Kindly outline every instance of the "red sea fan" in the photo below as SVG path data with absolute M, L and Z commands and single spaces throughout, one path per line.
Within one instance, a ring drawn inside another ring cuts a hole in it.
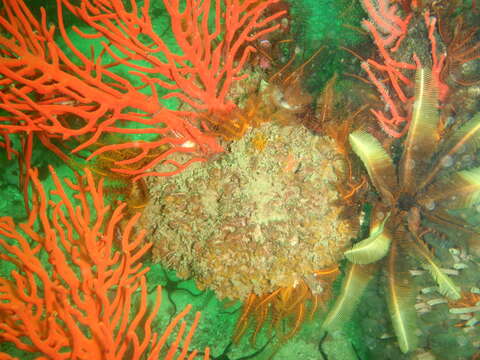
M 267 14 L 265 9 L 279 0 L 184 0 L 163 0 L 163 6 L 169 17 L 169 26 L 176 44 L 172 45 L 155 32 L 147 0 L 140 7 L 136 0 L 130 0 L 128 7 L 122 0 L 56 0 L 58 28 L 49 24 L 45 10 L 41 9 L 41 16 L 37 20 L 22 0 L 4 0 L 0 20 L 0 135 L 5 137 L 16 132 L 21 135 L 26 170 L 30 168 L 33 137 L 65 160 L 70 154 L 85 150 L 90 151 L 90 158 L 105 152 L 131 148 L 137 150 L 132 157 L 117 162 L 112 170 L 135 176 L 150 174 L 168 176 L 181 171 L 192 162 L 204 160 L 206 155 L 223 150 L 197 113 L 202 112 L 209 114 L 234 110 L 236 106 L 228 96 L 232 83 L 245 77 L 241 71 L 255 47 L 248 45 L 281 26 L 276 20 L 284 16 L 285 10 Z M 82 52 L 72 38 L 64 21 L 65 15 L 68 11 L 86 26 L 71 28 L 86 43 L 98 44 L 101 50 L 92 48 L 89 54 Z M 162 103 L 172 97 L 189 106 L 181 111 L 167 110 Z M 97 148 L 105 134 L 117 134 L 123 140 Z M 74 139 L 73 148 L 65 150 L 64 142 Z M 167 168 L 149 173 L 159 163 Z M 149 139 L 138 140 L 138 135 L 154 137 Z M 4 140 L 0 147 L 8 147 L 8 140 Z M 181 161 L 173 155 L 181 153 Z
M 127 220 L 124 214 L 125 203 L 112 210 L 104 203 L 102 182 L 96 185 L 89 170 L 76 184 L 66 180 L 68 187 L 64 187 L 52 168 L 54 186 L 50 200 L 39 180 L 37 171 L 30 172 L 33 187 L 32 208 L 26 223 L 15 225 L 11 217 L 0 217 L 0 261 L 13 269 L 9 276 L 0 277 L 0 342 L 10 342 L 22 351 L 38 354 L 37 359 L 84 359 L 88 360 L 109 359 L 171 359 L 179 352 L 178 359 L 193 359 L 198 353 L 188 349 L 200 316 L 198 311 L 182 347 L 178 347 L 186 329 L 186 323 L 182 320 L 190 310 L 190 305 L 175 317 L 161 334 L 153 330 L 153 323 L 160 306 L 161 287 L 157 288 L 157 296 L 152 308 L 147 304 L 146 269 L 138 260 L 152 245 L 143 243 L 144 232 L 135 229 L 139 214 Z M 171 332 L 176 332 L 176 338 L 169 347 L 165 345 Z M 13 358 L 8 354 L 0 352 L 0 359 Z M 71 190 L 78 201 L 77 207 L 72 200 Z M 120 244 L 118 249 L 114 249 L 114 244 Z M 178 332 L 174 329 L 181 322 Z M 204 359 L 209 357 L 207 348 Z

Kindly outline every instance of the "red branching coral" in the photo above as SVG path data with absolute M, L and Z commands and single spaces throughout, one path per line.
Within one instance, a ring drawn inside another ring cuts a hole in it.
M 386 133 L 393 137 L 398 138 L 406 133 L 410 119 L 411 92 L 413 88 L 413 70 L 426 66 L 422 62 L 430 63 L 429 67 L 440 91 L 440 100 L 444 99 L 449 91 L 448 86 L 440 79 L 440 74 L 444 66 L 445 54 L 439 54 L 435 35 L 436 25 L 436 18 L 430 17 L 429 10 L 424 13 L 424 22 L 428 32 L 427 36 L 430 41 L 431 49 L 429 59 L 419 59 L 420 54 L 409 52 L 406 60 L 398 57 L 403 53 L 402 43 L 409 34 L 409 28 L 413 13 L 403 17 L 399 14 L 397 5 L 390 0 L 362 0 L 362 5 L 369 16 L 369 20 L 364 20 L 363 25 L 371 35 L 382 60 L 369 59 L 362 63 L 362 67 L 366 72 L 370 80 L 378 90 L 386 105 L 386 111 L 371 110 L 374 115 Z
M 198 111 L 214 112 L 232 110 L 235 106 L 227 96 L 232 83 L 243 77 L 241 72 L 249 56 L 255 49 L 250 43 L 279 27 L 275 21 L 286 12 L 280 11 L 264 15 L 266 8 L 279 0 L 225 0 L 209 1 L 187 0 L 164 0 L 163 4 L 170 18 L 170 27 L 177 45 L 170 46 L 153 29 L 148 0 L 140 9 L 136 0 L 129 1 L 128 8 L 122 0 L 57 0 L 58 16 L 58 33 L 53 25 L 48 25 L 46 12 L 42 8 L 40 19 L 36 19 L 23 0 L 5 0 L 0 18 L 0 110 L 0 134 L 5 140 L 0 146 L 10 150 L 8 136 L 13 133 L 21 133 L 26 170 L 30 168 L 33 137 L 37 138 L 45 146 L 64 159 L 68 158 L 62 143 L 72 138 L 78 143 L 70 152 L 77 153 L 94 145 L 105 133 L 126 135 L 126 140 L 97 148 L 90 154 L 90 158 L 108 151 L 135 148 L 139 150 L 133 157 L 116 162 L 113 170 L 132 175 L 144 176 L 156 164 L 166 164 L 166 169 L 153 174 L 166 176 L 180 172 L 192 162 L 204 160 L 205 154 L 223 151 L 216 140 L 208 131 L 207 126 L 197 115 Z M 103 49 L 97 54 L 92 47 L 89 56 L 82 52 L 69 35 L 64 20 L 64 13 L 66 9 L 90 27 L 87 32 L 72 28 L 83 39 L 103 44 Z M 162 100 L 174 97 L 191 106 L 189 111 L 170 111 L 162 105 Z M 149 134 L 157 137 L 146 141 L 132 140 L 131 134 Z M 176 152 L 185 155 L 180 161 L 171 158 Z M 158 154 L 155 149 L 166 146 L 166 150 Z M 125 76 L 125 67 L 129 69 L 129 75 Z M 61 38 L 59 42 L 55 37 L 57 32 Z M 129 166 L 138 163 L 142 166 Z
M 65 180 L 69 188 L 63 186 L 52 168 L 51 170 L 55 186 L 50 201 L 40 182 L 36 171 L 32 171 L 33 192 L 32 207 L 27 222 L 16 226 L 11 217 L 0 217 L 0 260 L 15 268 L 9 277 L 0 277 L 0 341 L 12 342 L 18 349 L 42 355 L 38 359 L 150 359 L 158 359 L 162 355 L 171 360 L 176 353 L 185 331 L 186 323 L 182 322 L 176 339 L 166 351 L 165 346 L 168 337 L 190 310 L 190 306 L 177 315 L 165 329 L 163 335 L 152 330 L 152 325 L 160 306 L 161 288 L 157 289 L 156 300 L 151 310 L 147 303 L 147 291 L 145 274 L 148 270 L 138 260 L 151 247 L 142 243 L 144 232 L 134 230 L 139 214 L 125 221 L 124 216 L 125 203 L 112 210 L 104 203 L 102 182 L 96 185 L 89 170 L 76 184 Z M 194 359 L 196 351 L 190 353 L 188 347 L 199 320 L 197 312 L 178 359 Z M 71 200 L 70 189 L 80 205 L 76 206 Z M 120 243 L 118 251 L 114 249 L 114 243 Z M 1 352 L 0 357 L 10 356 Z

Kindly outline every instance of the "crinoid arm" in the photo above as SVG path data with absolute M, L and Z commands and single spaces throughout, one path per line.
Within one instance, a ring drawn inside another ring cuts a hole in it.
M 325 330 L 329 330 L 337 329 L 350 319 L 357 306 L 361 299 L 362 294 L 378 268 L 377 264 L 363 265 L 359 265 L 350 263 L 348 266 L 347 272 L 343 281 L 340 295 L 336 299 L 335 303 L 327 315 L 322 325 Z
M 388 203 L 393 204 L 393 190 L 396 186 L 396 174 L 392 159 L 375 137 L 365 131 L 357 130 L 349 135 L 349 141 L 355 154 L 361 159 L 366 169 L 373 184 L 384 200 Z
M 428 209 L 433 210 L 440 203 L 448 203 L 448 209 L 459 208 L 468 208 L 479 201 L 480 201 L 480 167 L 479 167 L 468 170 L 464 170 L 456 172 L 448 176 L 442 178 L 430 187 L 425 194 L 418 198 L 418 202 Z
M 347 259 L 353 263 L 363 265 L 372 263 L 377 261 L 384 257 L 387 254 L 390 247 L 391 239 L 391 235 L 385 225 L 391 215 L 389 213 L 382 222 L 373 226 L 372 227 L 369 237 L 355 244 L 351 249 L 346 251 L 344 254 Z
M 468 153 L 474 153 L 480 146 L 480 113 L 477 114 L 455 131 L 447 141 L 445 148 L 449 150 L 442 152 L 440 159 L 433 169 L 423 181 L 423 182 L 420 186 L 420 189 L 429 184 L 442 169 L 454 163 L 455 161 L 454 157 L 457 152 Z
M 478 113 L 460 127 L 460 128 L 454 132 L 450 138 L 447 143 L 447 147 L 450 149 L 445 156 L 451 156 L 461 149 L 467 152 L 472 152 L 476 150 L 480 147 L 480 113 Z
M 416 348 L 418 343 L 418 339 L 416 333 L 417 328 L 416 321 L 416 313 L 414 305 L 415 299 L 415 290 L 408 274 L 402 267 L 404 260 L 399 258 L 395 243 L 393 244 L 388 259 L 388 270 L 387 274 L 388 288 L 388 306 L 390 315 L 399 346 L 402 352 L 406 353 L 410 352 Z
M 425 68 L 418 68 L 416 75 L 415 98 L 412 117 L 409 127 L 400 164 L 400 185 L 402 190 L 407 193 L 412 194 L 419 190 L 416 186 L 427 176 L 431 159 L 436 150 L 438 140 L 437 133 L 439 120 L 438 105 L 438 89 L 433 83 L 431 71 Z
M 437 264 L 425 243 L 417 236 L 415 236 L 415 239 L 411 239 L 411 242 L 419 255 L 420 255 L 424 263 L 424 268 L 428 270 L 433 278 L 437 283 L 440 293 L 448 298 L 453 300 L 457 300 L 461 298 L 461 294 L 460 289 L 454 282 Z

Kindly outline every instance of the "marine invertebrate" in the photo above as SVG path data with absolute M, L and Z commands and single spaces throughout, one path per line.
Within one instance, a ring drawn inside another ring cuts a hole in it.
M 81 1 L 57 0 L 58 30 L 61 41 L 55 39 L 57 29 L 49 24 L 45 10 L 41 9 L 41 17 L 38 21 L 22 0 L 6 0 L 1 18 L 0 54 L 1 98 L 0 133 L 4 139 L 19 134 L 22 140 L 27 175 L 35 139 L 66 161 L 69 151 L 74 153 L 86 151 L 89 159 L 111 150 L 138 149 L 138 153 L 130 158 L 116 161 L 112 170 L 129 175 L 144 176 L 154 165 L 163 164 L 153 175 L 167 176 L 181 171 L 193 162 L 204 161 L 206 156 L 223 150 L 196 112 L 203 111 L 211 113 L 232 111 L 236 106 L 228 97 L 232 84 L 245 76 L 241 73 L 248 56 L 255 50 L 249 44 L 281 26 L 274 21 L 283 16 L 283 10 L 263 16 L 265 10 L 278 0 L 230 1 L 165 0 L 162 5 L 169 17 L 171 33 L 177 45 L 171 46 L 155 32 L 148 0 L 140 8 L 137 1 L 130 1 L 127 6 L 122 0 L 94 1 Z M 65 22 L 65 9 L 86 25 L 88 30 L 84 31 L 77 27 L 72 28 L 73 33 L 91 46 L 87 55 L 75 41 Z M 122 140 L 93 150 L 88 148 L 108 133 L 121 134 Z M 174 111 L 165 107 L 164 102 L 172 98 L 189 105 L 190 110 Z M 76 143 L 73 149 L 66 151 L 62 144 L 69 139 Z M 1 145 L 11 153 L 9 140 L 5 140 Z M 183 162 L 171 157 L 180 152 Z M 154 150 L 166 146 L 166 150 L 159 154 Z M 143 165 L 130 168 L 122 166 L 139 163 Z
M 54 185 L 51 196 L 47 196 L 46 192 L 39 180 L 37 171 L 32 171 L 31 177 L 33 185 L 32 208 L 26 223 L 15 225 L 11 217 L 0 217 L 0 261 L 13 269 L 10 274 L 0 276 L 0 341 L 13 343 L 19 350 L 36 354 L 37 358 L 66 359 L 157 359 L 161 356 L 171 360 L 176 353 L 182 359 L 193 359 L 197 352 L 189 353 L 189 346 L 200 316 L 198 312 L 186 336 L 186 322 L 182 320 L 190 310 L 191 306 L 178 313 L 164 329 L 163 334 L 153 331 L 153 322 L 159 310 L 161 287 L 157 288 L 155 304 L 148 305 L 145 274 L 148 270 L 138 261 L 152 245 L 141 242 L 145 232 L 135 229 L 139 213 L 125 221 L 125 203 L 113 209 L 104 203 L 102 181 L 97 184 L 88 170 L 83 178 L 79 176 L 76 184 L 66 180 L 67 188 L 63 185 L 53 169 L 50 169 Z M 170 345 L 165 345 L 169 336 L 181 321 L 177 335 Z M 1 358 L 13 358 L 5 353 L 0 353 Z M 179 345 L 185 334 L 184 345 Z M 204 359 L 209 357 L 207 348 Z
M 335 266 L 330 269 L 320 270 L 311 275 L 306 275 L 304 280 L 299 281 L 293 284 L 289 287 L 281 287 L 270 293 L 259 296 L 254 293 L 250 294 L 244 302 L 242 312 L 237 322 L 235 333 L 233 337 L 233 342 L 238 342 L 251 325 L 253 328 L 251 339 L 252 344 L 256 344 L 256 337 L 265 325 L 269 324 L 269 331 L 274 331 L 281 341 L 287 340 L 296 334 L 299 330 L 304 321 L 312 319 L 320 305 L 324 305 L 330 295 L 329 287 L 338 273 L 338 267 Z M 288 323 L 284 325 L 282 330 L 282 321 Z
M 432 285 L 427 271 L 418 269 L 410 271 L 415 281 L 419 286 L 415 306 L 419 326 L 423 333 L 433 355 L 442 354 L 445 359 L 455 359 L 460 357 L 475 358 L 474 354 L 480 349 L 480 328 L 478 320 L 478 314 L 480 302 L 479 289 L 475 285 L 478 280 L 478 258 L 468 246 L 461 245 L 455 248 L 443 249 L 439 246 L 435 247 L 437 259 L 441 259 L 442 270 L 454 279 L 455 283 L 461 285 L 462 293 L 462 298 L 455 300 L 447 299 L 438 292 L 438 288 Z M 453 350 L 449 349 L 456 344 L 461 345 Z M 449 242 L 447 237 L 442 240 Z M 440 238 L 436 234 L 435 239 Z
M 421 9 L 424 1 L 422 3 L 422 0 L 394 0 L 394 2 L 399 3 L 400 3 L 404 12 L 408 14 L 409 13 L 415 10 Z
M 362 123 L 362 126 L 368 122 L 368 106 L 364 102 L 371 102 L 365 95 L 364 89 L 358 86 L 358 82 L 351 83 L 347 91 L 338 92 L 335 88 L 337 78 L 336 73 L 326 84 L 316 101 L 316 107 L 314 116 L 305 116 L 302 120 L 303 125 L 315 133 L 325 134 L 335 141 L 337 151 L 344 157 L 346 164 L 346 172 L 344 181 L 336 183 L 336 186 L 344 202 L 351 206 L 356 206 L 358 202 L 356 200 L 366 188 L 366 177 L 362 175 L 362 171 L 356 163 L 352 161 L 350 154 L 350 148 L 348 144 L 348 137 L 354 127 L 354 123 Z M 352 109 L 347 115 L 345 109 Z M 352 102 L 352 94 L 357 95 Z
M 134 175 L 116 172 L 112 170 L 118 162 L 131 158 L 140 154 L 141 150 L 137 148 L 127 148 L 123 149 L 118 149 L 103 153 L 88 161 L 80 154 L 75 154 L 67 159 L 67 164 L 76 171 L 82 171 L 88 168 L 96 180 L 104 179 L 104 183 L 103 188 L 106 196 L 110 202 L 120 201 L 126 203 L 126 211 L 128 215 L 132 216 L 142 211 L 149 199 L 149 195 L 145 180 L 143 178 L 133 181 Z M 148 163 L 151 158 L 155 157 L 168 150 L 168 145 L 152 150 L 150 156 L 133 164 L 125 164 L 121 166 L 123 169 L 134 170 L 138 169 Z M 104 141 L 95 143 L 90 147 L 93 150 L 116 142 L 117 135 L 106 135 Z M 139 221 L 141 224 L 141 217 Z
M 470 70 L 470 77 L 474 77 L 473 79 L 464 78 L 461 76 L 462 68 L 465 64 L 480 58 L 480 44 L 477 39 L 480 29 L 476 24 L 469 24 L 465 11 L 458 11 L 463 4 L 458 1 L 449 1 L 451 2 L 437 4 L 432 8 L 438 19 L 438 28 L 442 41 L 446 46 L 446 54 L 445 63 L 440 74 L 440 78 L 444 81 L 452 80 L 455 84 L 466 85 L 480 81 L 480 79 L 474 76 L 475 72 Z
M 344 214 L 347 209 L 341 200 L 335 184 L 343 179 L 345 164 L 333 141 L 327 137 L 314 135 L 305 128 L 297 125 L 282 126 L 272 121 L 247 132 L 242 139 L 229 143 L 229 152 L 201 167 L 196 166 L 174 178 L 153 178 L 148 180 L 152 199 L 146 210 L 150 238 L 155 244 L 153 248 L 154 259 L 177 271 L 180 278 L 193 278 L 200 288 L 210 288 L 221 298 L 245 301 L 237 332 L 238 338 L 251 323 L 252 341 L 262 328 L 274 330 L 281 339 L 292 336 L 326 296 L 334 276 L 315 274 L 318 270 L 333 269 L 355 235 L 357 219 L 354 212 L 347 218 Z M 261 152 L 252 147 L 252 140 L 259 134 L 266 137 L 266 145 Z
M 295 51 L 286 64 L 278 64 L 273 61 L 274 69 L 280 65 L 261 87 L 260 80 L 238 82 L 237 87 L 242 87 L 241 94 L 247 98 L 233 111 L 225 113 L 199 115 L 210 125 L 210 129 L 216 134 L 227 140 L 236 140 L 241 138 L 250 127 L 257 127 L 266 122 L 274 120 L 283 122 L 306 123 L 314 116 L 312 104 L 312 96 L 303 88 L 302 79 L 304 69 L 323 48 L 320 48 L 308 59 L 295 69 L 290 69 L 296 57 Z
M 464 294 L 464 296 L 458 301 L 452 303 L 449 312 L 453 314 L 459 315 L 463 315 L 465 316 L 460 318 L 461 322 L 456 326 L 465 327 L 471 327 L 478 326 L 480 323 L 479 315 L 480 311 L 480 288 L 473 288 Z
M 411 20 L 419 28 L 418 22 L 413 13 L 403 17 L 399 13 L 397 5 L 388 0 L 362 0 L 362 4 L 370 19 L 362 21 L 363 27 L 371 34 L 380 58 L 379 60 L 373 57 L 363 61 L 362 68 L 367 74 L 370 81 L 377 89 L 387 107 L 381 110 L 371 109 L 371 111 L 384 131 L 389 135 L 396 138 L 402 137 L 407 130 L 410 119 L 413 84 L 410 77 L 419 66 L 426 66 L 430 68 L 439 89 L 441 99 L 445 98 L 448 92 L 448 87 L 440 77 L 446 55 L 440 51 L 435 35 L 436 25 L 436 18 L 430 16 L 430 11 L 424 11 L 424 23 L 427 29 L 428 41 L 408 38 Z
M 426 220 L 453 228 L 458 234 L 475 232 L 475 228 L 462 218 L 453 216 L 450 210 L 468 208 L 479 199 L 480 193 L 479 177 L 480 167 L 461 171 L 462 165 L 458 161 L 455 170 L 449 171 L 454 162 L 454 158 L 461 151 L 473 151 L 478 148 L 480 132 L 480 118 L 478 114 L 458 128 L 454 128 L 445 142 L 437 134 L 439 122 L 438 99 L 439 95 L 437 85 L 428 69 L 417 70 L 414 110 L 406 138 L 403 144 L 402 154 L 397 164 L 376 138 L 363 131 L 355 131 L 350 136 L 350 142 L 354 151 L 362 161 L 367 171 L 371 182 L 378 194 L 378 199 L 374 204 L 369 237 L 355 244 L 344 256 L 358 267 L 380 261 L 387 274 L 387 289 L 389 308 L 393 325 L 402 352 L 409 352 L 416 347 L 415 324 L 415 313 L 412 302 L 414 291 L 411 280 L 405 270 L 408 265 L 408 256 L 414 255 L 431 274 L 443 295 L 452 300 L 461 299 L 461 290 L 441 268 L 423 237 L 425 232 L 421 225 Z M 353 307 L 346 293 L 339 300 L 348 313 Z M 342 312 L 341 306 L 335 310 L 338 314 Z M 330 327 L 333 319 L 324 326 Z M 367 276 L 359 275 L 360 279 Z M 365 269 L 358 272 L 365 273 Z

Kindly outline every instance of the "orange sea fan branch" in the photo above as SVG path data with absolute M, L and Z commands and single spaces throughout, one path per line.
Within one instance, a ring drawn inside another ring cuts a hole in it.
M 158 170 L 150 174 L 167 176 L 181 171 L 192 162 L 205 159 L 205 155 L 224 151 L 196 112 L 223 113 L 233 110 L 236 106 L 228 96 L 232 83 L 244 77 L 242 71 L 251 52 L 255 51 L 251 43 L 277 29 L 285 11 L 276 11 L 266 15 L 266 9 L 279 0 L 217 0 L 213 1 L 185 0 L 164 0 L 163 4 L 170 18 L 170 25 L 177 47 L 170 46 L 155 32 L 151 21 L 150 2 L 146 0 L 141 8 L 135 0 L 130 1 L 128 9 L 121 0 L 56 0 L 58 27 L 48 24 L 45 9 L 40 10 L 40 19 L 36 19 L 22 0 L 5 0 L 0 22 L 0 110 L 0 134 L 4 139 L 0 146 L 6 149 L 9 156 L 14 153 L 8 137 L 15 133 L 24 138 L 24 164 L 23 185 L 25 190 L 28 185 L 28 174 L 34 137 L 63 159 L 68 161 L 68 152 L 93 151 L 98 155 L 109 150 L 96 147 L 107 133 L 123 134 L 122 142 L 109 145 L 128 146 L 142 151 L 132 159 L 124 159 L 134 164 L 128 169 L 116 162 L 112 170 L 135 176 L 144 176 L 154 165 L 166 163 L 166 171 Z M 97 56 L 92 48 L 88 56 L 76 45 L 68 33 L 64 12 L 66 8 L 91 28 L 83 31 L 76 27 L 71 27 L 80 37 L 103 44 L 103 48 Z M 133 141 L 130 135 L 154 135 L 153 145 L 167 144 L 170 150 L 168 154 L 152 151 L 148 141 Z M 172 111 L 164 108 L 161 101 L 172 97 L 190 105 L 189 111 Z M 182 156 L 183 162 L 177 160 L 169 161 L 178 151 L 190 156 Z M 63 142 L 74 139 L 77 144 L 66 149 Z M 129 77 L 124 76 L 121 66 L 129 68 Z M 60 35 L 63 46 L 54 37 Z M 144 164 L 154 153 L 155 159 Z
M 40 20 L 36 19 L 22 0 L 5 0 L 3 4 L 3 11 L 0 17 L 0 98 L 0 135 L 4 139 L 0 146 L 6 149 L 8 158 L 17 153 L 11 146 L 10 135 L 19 133 L 21 146 L 21 182 L 25 194 L 28 187 L 28 176 L 35 139 L 64 160 L 68 161 L 68 151 L 75 153 L 84 150 L 91 151 L 92 146 L 97 145 L 106 133 L 115 133 L 124 135 L 123 141 L 131 148 L 141 149 L 149 142 L 127 141 L 130 135 L 152 135 L 160 138 L 153 144 L 165 144 L 171 149 L 167 155 L 159 151 L 142 151 L 129 170 L 115 163 L 112 170 L 132 172 L 136 175 L 147 173 L 150 168 L 140 165 L 153 154 L 155 158 L 146 165 L 153 165 L 166 162 L 167 168 L 165 172 L 157 171 L 156 175 L 168 175 L 180 172 L 191 162 L 204 160 L 206 154 L 222 151 L 215 138 L 207 134 L 193 122 L 194 117 L 168 110 L 162 106 L 152 80 L 145 76 L 141 77 L 145 86 L 153 89 L 151 95 L 142 94 L 129 80 L 115 73 L 116 67 L 105 60 L 104 51 L 97 56 L 88 57 L 78 50 L 68 36 L 61 9 L 61 3 L 57 1 L 58 11 L 59 33 L 66 45 L 67 49 L 60 47 L 55 38 L 56 28 L 52 25 L 47 25 L 47 14 L 41 8 Z M 178 160 L 167 162 L 178 150 L 186 155 L 184 163 Z M 69 149 L 64 146 L 65 142 L 75 138 L 75 145 Z M 97 149 L 96 155 L 108 150 Z M 185 142 L 191 146 L 184 147 Z
M 283 10 L 268 16 L 263 16 L 266 9 L 279 0 L 255 1 L 227 0 L 187 0 L 183 2 L 176 0 L 164 0 L 163 4 L 170 18 L 170 27 L 180 51 L 174 51 L 154 30 L 150 15 L 150 1 L 146 1 L 140 10 L 135 0 L 130 2 L 132 9 L 127 9 L 120 0 L 99 1 L 99 0 L 82 1 L 81 5 L 74 5 L 71 0 L 57 0 L 92 28 L 96 34 L 86 34 L 75 28 L 82 37 L 105 37 L 110 43 L 104 45 L 104 49 L 114 60 L 149 76 L 153 84 L 172 91 L 163 98 L 177 97 L 197 110 L 204 111 L 223 112 L 234 108 L 234 104 L 226 98 L 233 82 L 243 78 L 241 72 L 251 52 L 256 50 L 248 44 L 277 29 L 280 25 L 274 21 L 285 15 Z
M 95 185 L 92 174 L 87 170 L 85 177 L 79 177 L 76 184 L 66 181 L 66 188 L 51 168 L 54 186 L 51 196 L 47 195 L 39 180 L 37 170 L 30 173 L 33 185 L 32 208 L 25 223 L 16 226 L 11 217 L 0 217 L 0 261 L 9 264 L 15 268 L 8 277 L 0 277 L 0 341 L 11 342 L 20 350 L 39 354 L 52 359 L 148 359 L 155 360 L 162 356 L 170 360 L 180 350 L 180 359 L 186 359 L 189 345 L 200 316 L 198 312 L 181 348 L 182 334 L 177 335 L 173 348 L 165 349 L 166 341 L 176 326 L 190 311 L 190 306 L 175 317 L 161 335 L 152 330 L 153 321 L 159 311 L 161 288 L 157 288 L 157 296 L 152 309 L 149 305 L 145 274 L 149 270 L 141 265 L 140 258 L 152 245 L 143 243 L 144 231 L 135 230 L 139 214 L 125 220 L 125 204 L 121 204 L 112 211 L 104 202 L 102 181 Z M 114 249 L 114 243 L 119 244 L 119 250 Z M 78 206 L 71 198 L 77 198 Z M 186 325 L 184 321 L 182 327 L 184 333 Z M 0 352 L 1 357 L 8 355 Z
M 363 27 L 371 34 L 381 59 L 381 60 L 368 59 L 361 64 L 363 69 L 384 100 L 387 109 L 381 111 L 373 109 L 371 111 L 385 132 L 392 137 L 401 138 L 407 131 L 411 115 L 412 92 L 414 83 L 411 79 L 414 70 L 423 66 L 421 62 L 431 63 L 432 74 L 440 90 L 440 99 L 445 99 L 449 90 L 447 85 L 439 78 L 445 64 L 445 55 L 439 52 L 435 35 L 436 27 L 436 19 L 430 16 L 429 11 L 424 12 L 424 22 L 428 31 L 426 35 L 430 43 L 431 50 L 429 59 L 425 56 L 420 60 L 416 53 L 411 50 L 402 48 L 403 40 L 409 35 L 409 27 L 418 26 L 416 21 L 412 22 L 414 14 L 410 13 L 403 18 L 399 15 L 398 6 L 391 0 L 360 0 L 370 19 L 362 21 Z M 402 60 L 398 53 L 402 54 L 407 61 Z M 405 51 L 410 51 L 406 57 Z

